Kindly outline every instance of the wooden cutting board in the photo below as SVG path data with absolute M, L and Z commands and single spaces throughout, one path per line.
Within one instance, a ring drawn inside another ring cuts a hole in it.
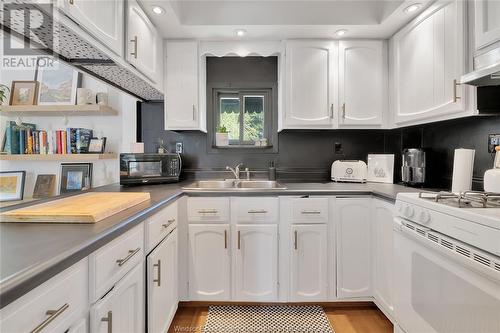
M 91 192 L 83 194 L 77 195 L 44 203 L 5 212 L 0 214 L 0 222 L 35 222 L 58 223 L 95 223 L 120 212 L 150 199 L 150 194 L 141 192 L 128 192 L 124 193 L 108 192 Z

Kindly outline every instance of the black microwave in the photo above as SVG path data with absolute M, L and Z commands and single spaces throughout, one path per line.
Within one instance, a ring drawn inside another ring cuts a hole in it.
M 120 156 L 120 185 L 127 185 L 152 184 L 178 182 L 182 166 L 181 158 L 179 154 L 172 154 L 168 153 L 164 154 L 147 154 L 143 153 L 139 154 L 135 153 L 122 153 Z

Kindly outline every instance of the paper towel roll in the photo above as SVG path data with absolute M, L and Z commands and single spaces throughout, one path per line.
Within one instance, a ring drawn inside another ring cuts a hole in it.
M 452 192 L 455 193 L 471 190 L 472 186 L 472 181 L 474 161 L 475 150 L 471 149 L 455 149 L 454 160 L 453 172 L 452 185 Z

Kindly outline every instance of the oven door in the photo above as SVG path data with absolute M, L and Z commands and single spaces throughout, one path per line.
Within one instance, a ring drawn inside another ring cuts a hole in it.
M 395 297 L 394 304 L 396 321 L 406 333 L 431 333 L 435 332 L 466 333 L 496 333 L 500 332 L 500 271 L 497 275 L 493 269 L 487 268 L 491 274 L 482 274 L 483 267 L 473 268 L 474 262 L 467 258 L 461 263 L 458 255 L 426 238 L 418 235 L 404 227 L 400 218 L 394 218 L 394 277 Z M 465 260 L 472 262 L 469 267 Z

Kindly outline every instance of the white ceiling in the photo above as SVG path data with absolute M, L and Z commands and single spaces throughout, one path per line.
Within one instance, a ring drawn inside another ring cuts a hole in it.
M 164 37 L 169 39 L 182 38 L 194 38 L 206 40 L 272 40 L 292 38 L 337 38 L 334 32 L 342 28 L 349 31 L 341 38 L 388 38 L 429 5 L 433 0 L 313 0 L 307 1 L 297 0 L 140 0 L 141 5 Z M 415 2 L 423 5 L 420 9 L 412 13 L 407 13 L 403 10 Z M 159 6 L 166 11 L 158 16 L 152 12 L 152 6 Z M 236 37 L 235 29 L 244 29 L 248 32 L 242 37 Z

